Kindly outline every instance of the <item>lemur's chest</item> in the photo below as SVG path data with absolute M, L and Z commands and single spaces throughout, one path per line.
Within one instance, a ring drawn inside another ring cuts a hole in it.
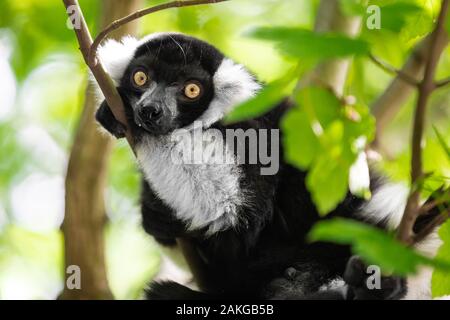
M 179 219 L 186 221 L 189 228 L 193 230 L 207 227 L 207 232 L 212 233 L 225 229 L 236 224 L 239 207 L 244 203 L 244 197 L 240 185 L 242 174 L 240 167 L 229 160 L 234 156 L 226 150 L 226 146 L 216 138 L 209 141 L 199 140 L 188 142 L 192 144 L 186 146 L 186 140 L 174 141 L 174 137 L 165 136 L 156 138 L 149 137 L 137 145 L 138 160 L 146 179 L 154 191 L 168 206 L 172 208 Z M 219 155 L 220 148 L 224 153 Z

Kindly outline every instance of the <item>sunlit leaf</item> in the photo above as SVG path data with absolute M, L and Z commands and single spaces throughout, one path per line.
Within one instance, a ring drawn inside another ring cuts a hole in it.
M 336 218 L 331 220 L 321 221 L 314 226 L 309 235 L 310 241 L 323 241 L 332 242 L 344 245 L 351 245 L 353 253 L 362 257 L 367 263 L 379 265 L 384 273 L 393 273 L 401 275 L 405 275 L 415 273 L 418 267 L 424 265 L 432 266 L 446 272 L 450 272 L 450 261 L 447 262 L 443 260 L 433 259 L 420 255 L 412 249 L 398 242 L 392 235 L 374 227 L 364 223 L 342 218 Z
M 433 127 L 434 131 L 442 148 L 445 152 L 449 160 L 450 160 L 450 148 L 446 142 L 444 137 L 438 130 L 434 125 Z
M 286 55 L 300 59 L 317 62 L 326 59 L 343 57 L 353 55 L 361 55 L 369 53 L 369 45 L 363 40 L 355 38 L 350 38 L 340 34 L 328 33 L 317 33 L 306 29 L 286 27 L 260 27 L 249 32 L 250 36 L 257 39 L 266 40 L 275 42 L 280 51 Z
M 256 96 L 248 100 L 237 106 L 226 116 L 225 121 L 226 123 L 230 123 L 250 119 L 264 114 L 276 106 L 283 98 L 287 96 L 292 89 L 292 84 L 296 78 L 292 78 L 290 74 L 287 76 L 273 82 L 264 87 Z
M 433 297 L 437 297 L 446 295 L 450 295 L 450 271 L 434 270 L 432 278 L 432 293 Z M 443 224 L 439 230 L 439 234 L 440 238 L 443 242 L 442 246 L 439 249 L 436 258 L 446 261 L 450 264 L 450 219 L 444 224 Z
M 307 181 L 307 187 L 319 212 L 324 215 L 334 209 L 346 196 L 348 189 L 350 167 L 354 164 L 358 156 L 364 148 L 367 142 L 372 140 L 374 131 L 374 121 L 367 107 L 360 105 L 346 106 L 329 90 L 318 87 L 306 87 L 299 91 L 295 98 L 297 106 L 291 109 L 284 118 L 282 124 L 286 161 L 303 170 L 308 170 Z M 361 185 L 354 188 L 356 195 L 367 196 L 369 191 Z
M 367 5 L 364 0 L 348 0 L 344 1 L 339 1 L 340 8 L 345 15 L 350 16 L 363 16 L 366 12 Z
M 285 148 L 285 156 L 288 162 L 296 165 L 301 169 L 305 170 L 309 168 L 320 149 L 319 142 L 316 136 L 312 130 L 310 122 L 305 112 L 299 108 L 294 108 L 288 112 L 288 113 L 284 118 L 282 125 L 283 133 L 283 144 Z
M 399 32 L 404 26 L 408 18 L 416 14 L 423 14 L 421 7 L 413 3 L 409 2 L 396 2 L 398 3 L 389 4 L 381 7 L 381 27 L 395 32 Z
M 347 192 L 349 172 L 349 166 L 330 157 L 322 156 L 313 167 L 311 171 L 309 172 L 306 180 L 308 189 L 311 193 L 314 202 L 320 214 L 324 215 L 334 209 L 344 198 Z

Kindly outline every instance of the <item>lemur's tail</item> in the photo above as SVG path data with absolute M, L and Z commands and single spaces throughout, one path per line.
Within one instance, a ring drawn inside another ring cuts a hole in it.
M 187 287 L 175 282 L 171 281 L 165 281 L 161 282 L 152 282 L 149 287 L 145 291 L 145 298 L 149 300 L 209 300 L 222 299 L 225 298 L 219 295 L 210 294 L 198 291 L 193 290 Z

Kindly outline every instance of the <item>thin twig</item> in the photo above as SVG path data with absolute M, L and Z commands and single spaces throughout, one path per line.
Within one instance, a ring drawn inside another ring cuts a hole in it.
M 441 88 L 445 86 L 450 84 L 450 76 L 449 78 L 437 81 L 435 84 L 435 88 Z
M 128 128 L 127 120 L 125 115 L 123 103 L 121 98 L 110 76 L 109 76 L 100 62 L 93 65 L 88 64 L 88 59 L 91 46 L 93 41 L 82 12 L 77 0 L 62 0 L 67 10 L 71 9 L 75 11 L 74 16 L 79 18 L 80 24 L 79 28 L 74 26 L 74 31 L 78 40 L 80 50 L 85 61 L 97 82 L 110 108 L 116 119 Z M 134 152 L 134 140 L 129 130 L 125 130 L 126 138 Z
M 137 11 L 127 16 L 112 22 L 112 23 L 99 33 L 95 39 L 90 49 L 88 60 L 88 64 L 94 67 L 97 63 L 96 55 L 98 47 L 108 34 L 114 30 L 125 24 L 149 14 L 159 11 L 171 8 L 191 6 L 197 5 L 217 3 L 226 1 L 230 0 L 186 0 L 184 1 L 174 1 L 154 6 Z
M 418 81 L 401 70 L 397 69 L 384 61 L 383 61 L 372 54 L 369 54 L 369 56 L 370 60 L 387 72 L 391 74 L 395 75 L 409 84 L 416 87 L 419 86 L 420 81 Z
M 411 178 L 411 184 L 414 188 L 408 198 L 404 213 L 398 231 L 397 238 L 407 244 L 412 244 L 414 237 L 413 226 L 419 214 L 419 208 L 420 188 L 417 184 L 423 175 L 422 160 L 422 151 L 421 144 L 424 130 L 425 118 L 425 112 L 429 98 L 434 88 L 434 78 L 437 66 L 441 53 L 438 49 L 438 44 L 437 40 L 440 36 L 440 34 L 446 32 L 444 26 L 449 4 L 449 0 L 443 0 L 436 26 L 432 34 L 430 50 L 425 69 L 424 77 L 419 86 L 419 90 L 417 104 L 414 117 L 414 122 L 412 140 Z
M 385 149 L 381 143 L 384 132 L 386 127 L 392 120 L 413 93 L 416 92 L 417 87 L 411 86 L 397 75 L 377 99 L 372 103 L 371 108 L 376 119 L 376 136 L 371 146 L 376 150 L 381 150 Z M 429 34 L 415 46 L 407 60 L 400 69 L 402 73 L 407 74 L 411 77 L 417 80 L 422 79 L 425 65 L 429 55 L 429 51 L 433 34 Z M 447 33 L 441 33 L 439 38 L 436 40 L 438 43 L 438 50 L 442 53 L 449 41 Z

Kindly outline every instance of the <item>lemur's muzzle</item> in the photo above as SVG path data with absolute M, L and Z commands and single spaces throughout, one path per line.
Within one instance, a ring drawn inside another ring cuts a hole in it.
M 161 109 L 154 105 L 147 105 L 149 106 L 145 106 L 139 107 L 138 112 L 137 110 L 137 115 L 142 124 L 150 124 L 154 122 L 157 122 L 160 118 L 161 120 L 162 113 Z

